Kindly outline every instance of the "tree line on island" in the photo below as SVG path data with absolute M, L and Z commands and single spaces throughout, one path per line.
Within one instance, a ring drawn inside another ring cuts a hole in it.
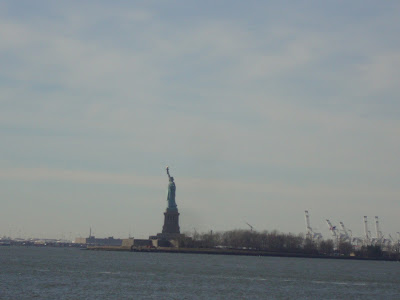
M 238 249 L 252 251 L 262 251 L 274 253 L 294 253 L 310 255 L 333 256 L 355 256 L 365 258 L 385 258 L 400 259 L 399 252 L 399 245 L 394 245 L 389 248 L 382 249 L 381 245 L 365 245 L 357 248 L 347 241 L 343 240 L 334 241 L 330 239 L 326 240 L 320 239 L 313 239 L 302 234 L 282 233 L 275 230 L 271 231 L 235 230 L 221 232 L 212 232 L 200 233 L 196 231 L 184 234 L 180 237 L 179 242 L 180 247 L 187 248 L 203 248 Z

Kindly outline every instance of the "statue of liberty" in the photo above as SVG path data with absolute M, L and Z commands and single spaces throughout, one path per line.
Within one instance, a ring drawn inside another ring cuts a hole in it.
M 168 204 L 167 210 L 177 210 L 177 206 L 175 201 L 176 187 L 175 182 L 174 184 L 174 179 L 169 173 L 169 168 L 167 165 L 166 169 L 169 180 L 168 190 L 168 194 L 167 198 Z

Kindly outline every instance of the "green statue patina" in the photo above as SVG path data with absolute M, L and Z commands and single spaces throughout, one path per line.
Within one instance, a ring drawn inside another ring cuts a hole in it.
M 167 210 L 177 210 L 177 206 L 175 201 L 176 187 L 175 182 L 174 184 L 174 179 L 169 173 L 169 168 L 167 165 L 166 169 L 169 180 L 168 190 L 168 194 L 167 198 L 168 204 Z

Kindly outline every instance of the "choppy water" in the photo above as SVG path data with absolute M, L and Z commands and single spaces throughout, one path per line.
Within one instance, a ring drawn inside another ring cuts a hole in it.
M 0 299 L 7 299 L 190 299 L 400 299 L 400 262 L 352 261 L 294 258 L 232 256 L 154 253 L 85 251 L 66 248 L 0 247 Z

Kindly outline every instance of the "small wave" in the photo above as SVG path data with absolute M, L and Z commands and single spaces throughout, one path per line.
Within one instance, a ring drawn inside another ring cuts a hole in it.
M 119 272 L 113 272 L 107 271 L 103 271 L 101 272 L 96 272 L 99 274 L 108 274 L 117 275 L 121 273 Z
M 347 282 L 343 283 L 341 282 L 339 283 L 335 283 L 337 284 L 341 284 L 355 286 L 366 286 L 367 284 L 368 283 L 360 282 Z
M 237 276 L 233 276 L 227 277 L 229 276 L 226 276 L 222 277 L 222 278 L 238 280 L 242 280 L 257 281 L 265 281 L 269 280 L 268 278 L 256 277 L 249 277 Z
M 332 281 L 321 281 L 315 280 L 310 282 L 320 284 L 326 284 L 341 285 L 358 286 L 366 286 L 367 284 L 368 283 L 360 282 L 350 282 Z

